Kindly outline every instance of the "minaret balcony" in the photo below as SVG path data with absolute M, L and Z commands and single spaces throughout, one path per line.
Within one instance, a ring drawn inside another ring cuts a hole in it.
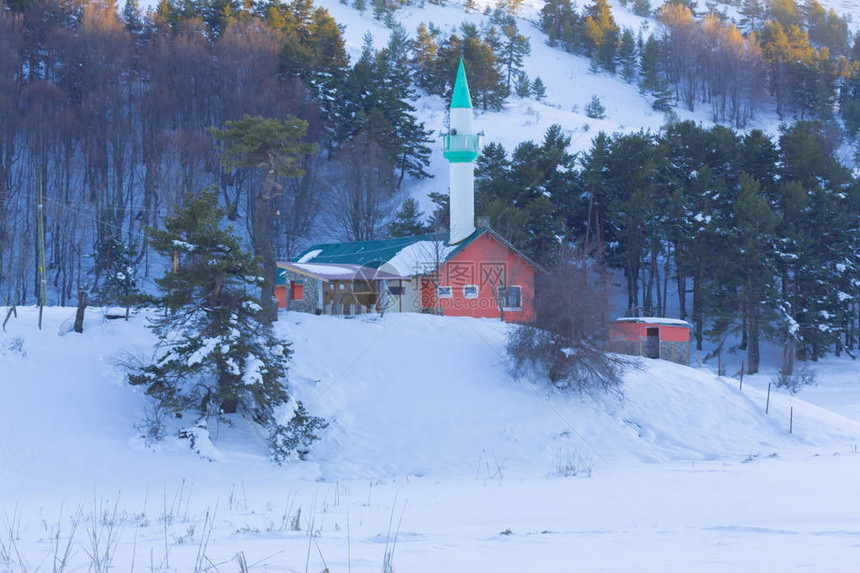
M 442 139 L 443 145 L 443 154 L 445 158 L 451 162 L 471 162 L 475 160 L 480 153 L 480 135 L 466 134 L 449 134 L 444 134 Z

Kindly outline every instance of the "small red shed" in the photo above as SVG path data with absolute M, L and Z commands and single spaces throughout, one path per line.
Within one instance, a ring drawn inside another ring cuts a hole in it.
M 623 317 L 615 320 L 609 324 L 609 335 L 610 349 L 614 352 L 630 355 L 662 359 L 689 366 L 690 354 L 690 324 L 683 320 L 654 317 Z

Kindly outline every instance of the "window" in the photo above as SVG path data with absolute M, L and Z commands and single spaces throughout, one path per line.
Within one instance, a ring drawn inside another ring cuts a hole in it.
M 389 283 L 387 287 L 390 294 L 394 296 L 399 296 L 403 295 L 404 289 L 403 285 L 393 285 Z
M 291 300 L 299 301 L 303 300 L 303 283 L 300 281 L 291 281 L 290 296 Z
M 464 298 L 469 299 L 473 299 L 478 298 L 478 285 L 463 285 L 463 294 Z
M 452 298 L 452 287 L 448 286 L 438 286 L 437 289 L 437 296 L 440 298 Z
M 502 303 L 503 308 L 508 309 L 518 309 L 522 308 L 522 299 L 521 286 L 517 285 L 513 285 L 508 287 L 503 287 L 499 289 L 499 297 Z

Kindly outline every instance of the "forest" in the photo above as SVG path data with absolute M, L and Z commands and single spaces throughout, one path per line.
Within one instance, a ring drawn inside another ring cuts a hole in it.
M 856 135 L 860 113 L 860 41 L 849 32 L 847 21 L 832 9 L 826 10 L 815 0 L 740 0 L 725 3 L 736 9 L 737 17 L 729 18 L 726 8 L 710 2 L 701 10 L 694 0 L 670 1 L 654 9 L 648 0 L 634 0 L 630 6 L 635 15 L 655 17 L 660 26 L 652 33 L 619 28 L 606 0 L 594 0 L 578 13 L 571 0 L 547 0 L 541 12 L 540 26 L 548 35 L 550 44 L 591 58 L 593 68 L 619 74 L 627 82 L 636 84 L 653 98 L 653 108 L 667 111 L 679 103 L 692 110 L 702 105 L 709 110 L 713 121 L 743 128 L 763 105 L 774 105 L 781 118 L 817 119 L 828 120 L 841 116 L 851 137 Z
M 132 0 L 120 7 L 111 0 L 0 0 L 0 302 L 31 305 L 47 294 L 49 304 L 71 305 L 85 296 L 97 304 L 128 304 L 138 286 L 168 266 L 151 248 L 146 237 L 181 207 L 185 197 L 215 190 L 228 219 L 265 263 L 290 258 L 315 239 L 366 240 L 433 230 L 447 225 L 445 184 L 430 196 L 438 208 L 425 216 L 403 192 L 404 180 L 426 177 L 434 134 L 417 119 L 415 103 L 421 93 L 448 97 L 459 57 L 465 59 L 475 109 L 500 109 L 511 97 L 544 97 L 542 78 L 530 78 L 523 62 L 531 47 L 517 24 L 517 2 L 500 3 L 480 27 L 469 24 L 445 31 L 428 22 L 409 32 L 396 22 L 397 2 L 355 0 L 355 8 L 371 10 L 393 30 L 387 43 L 377 46 L 368 34 L 359 57 L 350 62 L 337 21 L 309 0 L 255 2 L 251 0 L 163 0 L 146 13 Z M 624 279 L 630 313 L 691 319 L 697 342 L 736 332 L 755 372 L 761 340 L 779 341 L 791 356 L 813 360 L 829 352 L 853 352 L 858 346 L 860 192 L 853 172 L 835 158 L 835 150 L 860 127 L 860 49 L 840 17 L 811 2 L 744 0 L 737 8 L 745 19 L 737 26 L 713 8 L 704 14 L 691 2 L 668 3 L 655 11 L 661 26 L 648 36 L 617 28 L 606 0 L 596 0 L 579 11 L 568 0 L 547 0 L 538 22 L 551 45 L 590 57 L 595 73 L 611 73 L 638 85 L 668 117 L 660 133 L 596 134 L 589 151 L 571 155 L 565 126 L 552 126 L 542 142 L 523 142 L 510 152 L 490 141 L 484 149 L 476 173 L 477 213 L 490 215 L 492 226 L 540 264 L 551 266 L 561 244 L 577 244 Z M 774 106 L 786 122 L 778 135 L 740 131 L 762 106 Z M 676 105 L 709 107 L 717 126 L 709 128 L 672 118 Z M 45 222 L 46 286 L 39 281 L 39 219 Z M 249 140 L 263 133 L 272 146 L 250 153 Z M 648 0 L 635 0 L 633 10 L 652 14 Z M 674 309 L 670 289 L 686 293 Z M 600 114 L 598 101 L 587 112 Z

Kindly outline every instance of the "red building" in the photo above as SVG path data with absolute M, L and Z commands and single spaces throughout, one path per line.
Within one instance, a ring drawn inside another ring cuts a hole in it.
M 479 318 L 503 318 L 509 322 L 531 322 L 534 318 L 534 281 L 536 265 L 497 234 L 487 229 L 476 232 L 476 236 L 461 248 L 452 253 L 440 267 L 439 272 L 425 276 L 422 281 L 422 308 L 426 310 L 438 309 L 440 313 L 449 316 L 467 316 Z
M 681 364 L 688 365 L 690 357 L 690 324 L 683 320 L 649 317 L 624 317 L 611 322 L 609 326 L 610 349 L 615 352 L 631 355 L 663 359 Z
M 491 229 L 485 227 L 478 229 L 456 245 L 449 245 L 447 233 L 373 241 L 323 244 L 310 247 L 293 264 L 357 265 L 376 270 L 380 280 L 378 311 L 386 312 L 421 312 L 445 315 L 503 319 L 509 322 L 528 322 L 534 319 L 534 279 L 539 267 Z

